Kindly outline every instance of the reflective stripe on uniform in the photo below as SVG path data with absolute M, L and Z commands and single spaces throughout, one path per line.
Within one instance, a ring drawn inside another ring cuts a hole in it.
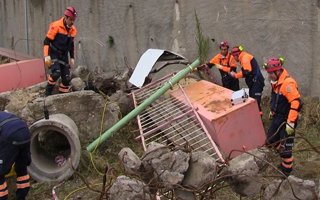
M 0 191 L 5 190 L 7 187 L 7 183 L 5 181 L 4 183 L 0 185 Z
M 283 162 L 288 163 L 289 163 L 289 164 L 293 162 L 293 157 L 289 158 L 282 158 Z
M 8 195 L 8 190 L 4 190 L 6 191 L 0 192 L 0 197 L 4 197 L 4 196 Z
M 48 84 L 53 85 L 57 84 L 56 83 L 49 74 L 48 77 Z
M 18 182 L 28 180 L 30 179 L 30 176 L 28 175 L 23 175 L 25 176 L 21 176 L 17 177 L 17 181 L 20 181 Z
M 292 163 L 290 164 L 286 164 L 283 162 L 282 161 L 281 165 L 286 168 L 288 169 L 292 168 L 293 164 Z
M 19 184 L 17 183 L 16 185 L 17 189 L 21 189 L 25 188 L 30 187 L 30 182 L 26 182 L 28 183 Z
M 30 181 L 30 177 L 27 173 L 27 175 L 17 177 L 17 180 L 16 185 L 17 189 L 21 189 L 30 187 L 30 184 L 29 179 Z
M 61 83 L 59 86 L 59 91 L 63 93 L 68 93 L 69 91 L 69 86 L 65 86 Z
M 288 168 L 292 168 L 293 164 L 293 162 L 294 158 L 292 157 L 288 158 L 282 158 L 282 163 L 281 163 L 283 167 Z
M 7 196 L 8 195 L 7 184 L 5 181 L 4 183 L 0 185 L 0 198 L 3 197 Z

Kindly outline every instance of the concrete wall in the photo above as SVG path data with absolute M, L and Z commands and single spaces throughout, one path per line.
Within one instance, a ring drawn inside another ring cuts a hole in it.
M 210 57 L 218 52 L 218 42 L 227 39 L 232 45 L 243 44 L 246 50 L 253 54 L 261 64 L 271 55 L 277 56 L 282 55 L 286 57 L 285 66 L 298 82 L 301 92 L 305 95 L 320 96 L 320 59 L 318 55 L 320 51 L 320 21 L 319 0 L 310 0 L 306 1 L 296 0 L 177 0 L 119 0 L 115 1 L 97 0 L 0 0 L 0 46 L 26 52 L 29 48 L 29 53 L 38 57 L 42 57 L 42 44 L 50 22 L 61 17 L 66 6 L 73 5 L 77 9 L 79 16 L 76 22 L 78 30 L 78 36 L 76 40 L 77 55 L 77 64 L 86 65 L 93 67 L 99 66 L 107 70 L 122 70 L 126 64 L 134 67 L 142 53 L 149 48 L 157 48 L 175 51 L 185 56 L 192 62 L 197 56 L 197 48 L 195 38 L 196 27 L 195 16 L 196 11 L 205 34 L 216 41 L 210 43 Z M 114 45 L 110 47 L 109 36 L 114 39 Z M 27 12 L 28 31 L 26 31 L 26 14 Z M 28 38 L 28 48 L 26 40 Z

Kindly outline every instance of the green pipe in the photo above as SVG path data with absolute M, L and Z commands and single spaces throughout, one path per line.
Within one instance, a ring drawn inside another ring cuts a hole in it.
M 200 63 L 200 59 L 196 59 L 193 63 L 184 69 L 180 71 L 168 81 L 160 88 L 153 94 L 144 101 L 138 106 L 125 116 L 109 129 L 87 146 L 87 151 L 91 152 L 98 146 L 107 139 L 115 132 L 122 128 L 125 125 L 131 120 L 139 114 L 148 106 L 156 100 L 180 80 L 185 77 L 188 73 L 195 69 Z

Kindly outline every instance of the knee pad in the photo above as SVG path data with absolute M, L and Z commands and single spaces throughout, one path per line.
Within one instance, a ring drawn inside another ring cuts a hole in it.
M 57 81 L 61 75 L 61 72 L 57 70 L 55 71 L 54 71 L 50 74 L 51 78 L 55 81 Z
M 67 75 L 61 79 L 63 80 L 61 81 L 64 86 L 69 86 L 71 81 L 71 76 L 69 75 Z

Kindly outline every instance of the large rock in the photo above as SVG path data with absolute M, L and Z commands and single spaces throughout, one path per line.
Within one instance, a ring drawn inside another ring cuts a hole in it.
M 183 181 L 183 186 L 191 187 L 197 189 L 201 189 L 201 187 L 209 183 L 214 182 L 212 181 L 216 178 L 217 172 L 217 165 L 214 158 L 213 158 L 208 154 L 204 152 L 193 152 L 191 156 L 190 163 L 190 165 Z
M 152 165 L 151 163 L 153 159 L 153 158 L 157 158 L 160 157 L 165 154 L 169 152 L 171 152 L 170 151 L 169 147 L 166 146 L 158 143 L 152 142 L 151 142 L 149 146 L 148 146 L 146 151 L 142 157 L 142 163 L 146 171 L 153 171 Z
M 262 151 L 258 149 L 254 149 L 235 158 L 231 160 L 227 169 L 227 173 L 230 177 L 229 180 L 234 191 L 244 196 L 253 196 L 259 193 L 261 189 L 262 185 L 261 179 L 263 178 L 258 175 L 262 167 L 266 165 L 264 161 L 266 158 L 266 154 Z
M 17 116 L 21 116 L 21 111 L 28 103 L 33 101 L 41 95 L 38 93 L 44 92 L 47 83 L 43 82 L 27 88 L 18 90 L 11 91 L 0 93 L 0 100 L 1 110 L 5 109 L 17 115 Z
M 49 112 L 49 114 L 55 114 L 62 113 L 68 116 L 75 122 L 78 127 L 79 131 L 79 137 L 82 144 L 87 144 L 90 140 L 94 139 L 99 136 L 101 124 L 102 124 L 102 130 L 105 130 L 109 128 L 119 120 L 120 112 L 119 108 L 117 104 L 113 102 L 108 102 L 100 95 L 92 91 L 79 91 L 63 94 L 52 95 L 45 98 L 38 98 L 31 102 L 27 104 L 25 108 L 22 109 L 21 113 L 21 117 L 26 120 L 29 125 L 40 119 L 44 118 L 44 106 Z
M 116 182 L 114 182 L 109 191 L 109 199 L 112 200 L 130 200 L 128 199 L 137 200 L 150 200 L 152 199 L 150 194 L 149 189 L 143 182 L 124 176 L 118 176 Z
M 110 96 L 110 101 L 117 102 L 117 103 L 120 108 L 120 109 L 122 116 L 124 116 L 134 109 L 133 101 L 132 96 L 129 95 L 121 90 L 118 90 Z
M 314 181 L 308 180 L 304 180 L 293 176 L 289 176 L 287 179 L 283 180 L 276 180 L 267 186 L 264 192 L 264 199 L 269 200 L 284 200 L 282 199 L 290 200 L 294 200 L 298 199 L 305 200 L 312 200 L 319 199 L 319 195 L 316 187 L 317 187 Z
M 160 157 L 154 157 L 151 162 L 155 175 L 161 183 L 162 183 L 168 188 L 173 188 L 177 186 L 179 184 L 181 184 L 184 177 L 184 173 L 188 170 L 189 164 L 189 158 L 190 160 L 189 154 L 184 152 L 180 150 L 176 151 L 174 151 L 164 154 Z
M 142 163 L 138 156 L 129 148 L 125 147 L 127 148 L 120 149 L 122 150 L 118 153 L 118 156 L 124 167 L 126 172 L 129 174 L 134 175 L 139 175 L 140 171 L 139 173 Z
M 77 78 L 73 78 L 70 83 L 72 90 L 73 91 L 80 91 L 85 89 L 86 85 L 84 81 L 79 77 L 75 77 Z

